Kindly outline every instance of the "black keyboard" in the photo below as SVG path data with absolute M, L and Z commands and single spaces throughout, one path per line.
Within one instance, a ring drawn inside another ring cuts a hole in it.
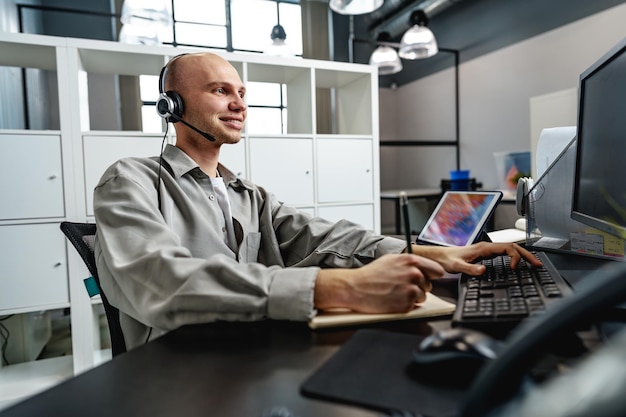
M 463 274 L 459 280 L 459 296 L 457 306 L 452 319 L 452 326 L 472 328 L 490 334 L 505 334 L 526 318 L 539 314 L 549 308 L 552 303 L 570 294 L 572 291 L 544 252 L 538 252 L 534 254 L 542 261 L 543 266 L 539 268 L 534 267 L 522 260 L 514 270 L 510 266 L 510 256 L 504 255 L 481 261 L 487 268 L 486 274 L 476 277 Z

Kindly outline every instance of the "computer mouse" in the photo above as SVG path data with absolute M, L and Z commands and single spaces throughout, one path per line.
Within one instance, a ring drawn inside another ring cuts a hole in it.
M 498 353 L 502 346 L 502 342 L 478 331 L 466 328 L 452 328 L 439 331 L 423 339 L 417 348 L 413 351 L 412 364 L 409 370 L 412 376 L 425 383 L 435 383 L 458 387 L 464 387 L 470 384 L 483 366 L 488 362 L 497 358 Z

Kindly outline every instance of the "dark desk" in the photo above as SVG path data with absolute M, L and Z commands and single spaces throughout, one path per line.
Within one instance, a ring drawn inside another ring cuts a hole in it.
M 299 417 L 374 417 L 382 414 L 362 408 L 309 398 L 300 394 L 300 386 L 317 368 L 327 361 L 357 329 L 353 328 L 312 331 L 304 323 L 284 322 L 262 322 L 258 323 L 218 324 L 187 326 L 172 332 L 144 346 L 117 357 L 106 363 L 1 412 L 1 417 L 36 416 L 134 416 L 166 417 L 178 416 L 261 417 L 263 412 L 275 406 L 285 406 Z M 449 326 L 449 320 L 429 321 L 410 320 L 405 322 L 389 323 L 379 326 L 394 331 L 426 335 L 437 329 Z
M 167 417 L 178 416 L 261 417 L 263 413 L 277 406 L 286 407 L 298 417 L 381 417 L 381 413 L 360 407 L 306 397 L 300 391 L 301 385 L 362 327 L 312 331 L 304 323 L 284 322 L 259 322 L 255 323 L 232 323 L 185 326 L 139 348 L 117 357 L 106 363 L 0 412 L 1 417 L 70 416 L 133 416 Z M 450 325 L 449 320 L 429 320 L 424 319 L 385 323 L 371 326 L 371 328 L 412 335 L 425 336 Z M 437 283 L 434 291 L 441 296 L 454 296 L 456 283 L 449 280 L 447 284 Z

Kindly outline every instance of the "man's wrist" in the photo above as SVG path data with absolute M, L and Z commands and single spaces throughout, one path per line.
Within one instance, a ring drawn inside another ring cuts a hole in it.
M 314 307 L 318 309 L 334 308 L 339 307 L 348 307 L 350 304 L 350 293 L 348 281 L 349 275 L 355 271 L 348 269 L 335 268 L 331 269 L 321 269 L 318 273 L 315 283 L 314 290 Z

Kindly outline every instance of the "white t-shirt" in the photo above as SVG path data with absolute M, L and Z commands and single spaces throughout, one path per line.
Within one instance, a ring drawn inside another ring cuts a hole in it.
M 236 254 L 237 250 L 237 244 L 235 236 L 230 203 L 227 194 L 227 190 L 223 178 L 220 176 L 216 178 L 211 178 L 211 180 L 218 203 L 223 213 L 225 222 L 224 239 L 225 242 Z

